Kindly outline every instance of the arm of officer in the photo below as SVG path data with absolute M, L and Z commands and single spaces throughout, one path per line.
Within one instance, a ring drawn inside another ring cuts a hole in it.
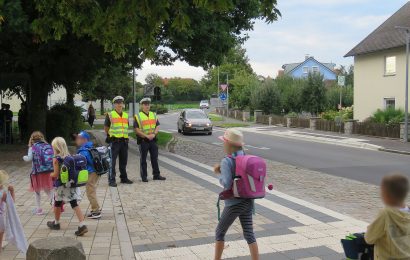
M 145 134 L 140 128 L 139 124 L 137 120 L 134 120 L 134 129 L 136 134 L 140 137 L 146 139 L 144 138 L 149 139 L 148 135 Z
M 104 130 L 107 135 L 108 135 L 111 124 L 111 121 L 108 114 L 106 114 L 104 125 Z
M 160 124 L 158 118 L 156 122 L 156 127 L 154 131 L 155 136 L 157 136 L 159 132 L 159 128 Z

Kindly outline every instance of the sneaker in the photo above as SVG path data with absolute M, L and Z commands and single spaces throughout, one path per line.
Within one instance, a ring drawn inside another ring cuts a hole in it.
M 160 175 L 158 176 L 156 176 L 152 179 L 157 180 L 166 180 L 166 178 Z
M 33 212 L 33 214 L 40 216 L 40 215 L 44 215 L 43 209 L 41 208 L 34 208 L 32 212 Z
M 97 219 L 101 218 L 101 212 L 95 212 L 91 211 L 87 216 L 87 218 L 92 219 Z
M 133 184 L 133 181 L 132 181 L 128 179 L 124 179 L 126 180 L 121 180 L 121 183 L 126 184 Z
M 112 187 L 117 187 L 117 185 L 114 181 L 114 183 L 109 183 L 109 186 Z
M 48 220 L 47 225 L 51 230 L 60 230 L 60 224 L 55 224 L 55 222 L 53 221 L 49 221 Z
M 88 228 L 84 225 L 82 227 L 78 227 L 78 229 L 75 233 L 76 236 L 82 236 L 86 233 L 88 232 Z

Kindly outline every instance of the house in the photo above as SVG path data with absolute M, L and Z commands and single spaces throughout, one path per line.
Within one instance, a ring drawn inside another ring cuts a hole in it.
M 369 117 L 378 109 L 384 109 L 389 107 L 398 108 L 404 108 L 405 98 L 406 57 L 405 40 L 405 32 L 396 28 L 396 26 L 405 26 L 410 27 L 410 2 L 407 2 L 405 5 L 383 23 L 355 47 L 344 56 L 347 57 L 354 56 L 354 119 L 363 120 Z
M 304 62 L 285 64 L 282 66 L 283 72 L 279 71 L 278 75 L 288 75 L 295 78 L 303 78 L 307 77 L 309 73 L 319 73 L 323 75 L 325 81 L 336 81 L 337 76 L 334 70 L 335 64 L 331 63 L 322 63 L 318 61 L 312 56 L 306 54 Z

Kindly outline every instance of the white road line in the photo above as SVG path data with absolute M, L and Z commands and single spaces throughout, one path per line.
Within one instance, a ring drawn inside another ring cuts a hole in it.
M 360 226 L 364 228 L 369 224 L 367 223 L 342 214 L 337 212 L 315 204 L 300 199 L 275 190 L 267 190 L 268 193 L 275 195 L 279 197 L 287 200 L 294 203 L 310 208 L 314 210 L 330 216 L 339 219 L 343 220 L 347 220 L 352 223 L 353 223 L 357 226 Z M 172 154 L 172 156 L 174 156 L 182 160 L 184 160 L 207 170 L 213 171 L 213 167 L 182 156 L 176 154 Z

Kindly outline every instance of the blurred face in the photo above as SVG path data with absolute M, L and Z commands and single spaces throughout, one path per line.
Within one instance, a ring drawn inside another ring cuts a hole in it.
M 144 112 L 148 113 L 150 110 L 150 103 L 146 102 L 142 103 L 142 108 Z
M 121 101 L 116 101 L 114 104 L 115 109 L 117 112 L 121 112 L 123 108 L 123 102 Z
M 84 137 L 77 136 L 75 140 L 75 142 L 77 146 L 81 146 L 87 142 L 87 139 L 83 138 Z

